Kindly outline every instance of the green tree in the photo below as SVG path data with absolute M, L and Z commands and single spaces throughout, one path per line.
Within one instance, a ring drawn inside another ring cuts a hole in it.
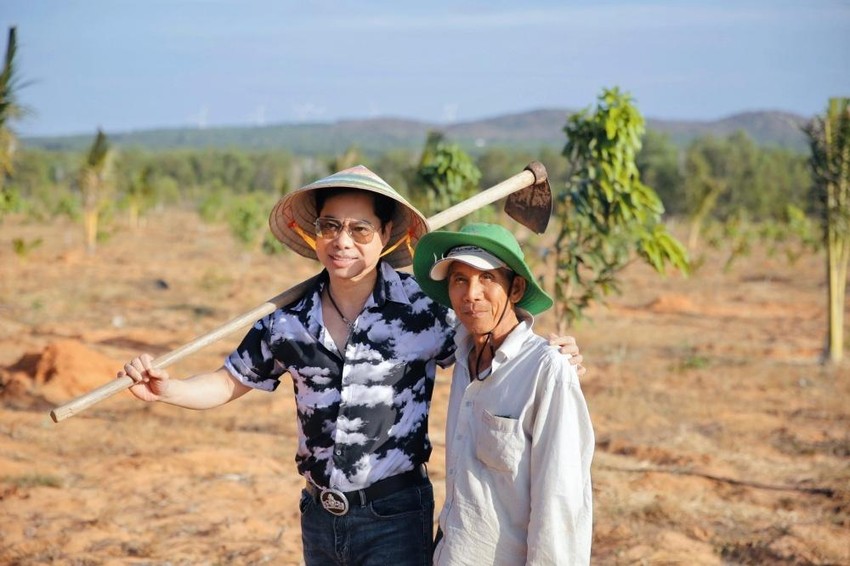
M 505 179 L 524 169 L 527 164 L 535 160 L 534 156 L 522 151 L 510 151 L 504 148 L 499 147 L 487 149 L 476 158 L 476 165 L 482 174 L 480 182 L 482 186 L 488 187 L 493 186 Z M 549 171 L 548 162 L 540 161 L 547 164 L 547 174 Z
M 84 233 L 86 248 L 91 254 L 96 251 L 99 218 L 105 206 L 108 202 L 108 197 L 112 189 L 112 160 L 113 154 L 106 135 L 99 129 L 79 172 L 78 183 L 82 195 L 83 211 Z
M 843 360 L 844 328 L 844 308 L 846 293 L 848 266 L 850 259 L 850 98 L 830 98 L 825 115 L 815 117 L 805 128 L 811 147 L 810 165 L 816 193 L 823 203 L 824 225 L 824 238 L 827 250 L 828 306 L 828 359 L 835 365 Z
M 636 162 L 642 181 L 654 189 L 664 204 L 666 214 L 675 215 L 683 213 L 681 194 L 683 190 L 684 178 L 680 164 L 680 151 L 670 139 L 669 135 L 648 130 L 642 142 L 642 146 L 636 158 Z
M 375 170 L 380 172 L 380 176 L 409 200 L 413 200 L 411 189 L 416 183 L 416 171 L 419 160 L 419 152 L 403 148 L 388 151 L 376 157 L 374 162 Z
M 713 226 L 712 219 L 720 224 L 737 224 L 740 228 L 742 219 L 751 224 L 787 220 L 787 205 L 805 208 L 807 187 L 810 183 L 804 156 L 783 149 L 759 147 L 745 132 L 739 131 L 723 139 L 707 136 L 695 139 L 687 148 L 684 161 L 684 177 L 679 203 L 672 206 L 674 212 L 682 211 L 689 221 L 688 250 L 693 253 L 697 250 L 701 237 Z
M 693 253 L 697 249 L 706 221 L 712 214 L 721 195 L 728 191 L 728 177 L 726 173 L 728 160 L 723 148 L 723 142 L 711 137 L 696 139 L 688 149 L 685 159 L 685 181 L 683 187 L 683 209 L 689 222 L 688 250 Z
M 753 204 L 761 219 L 783 221 L 788 220 L 788 205 L 803 209 L 807 208 L 807 200 L 810 195 L 811 177 L 807 162 L 807 155 L 780 148 L 762 148 L 754 177 L 754 192 L 758 197 L 758 202 Z
M 31 217 L 41 220 L 79 208 L 79 199 L 71 192 L 69 171 L 73 173 L 78 167 L 79 156 L 66 152 L 49 152 L 42 150 L 22 149 L 16 158 L 14 175 L 8 179 L 8 186 L 11 194 L 19 195 L 23 210 Z
M 268 215 L 273 203 L 270 196 L 255 192 L 236 196 L 230 200 L 226 213 L 226 219 L 232 234 L 240 244 L 250 251 L 258 251 L 263 244 L 265 235 L 269 233 L 268 224 Z
M 328 161 L 328 166 L 331 174 L 340 171 L 350 168 L 362 163 L 363 157 L 359 149 L 355 144 L 347 148 L 343 153 L 334 157 Z
M 561 333 L 567 324 L 579 319 L 587 306 L 618 289 L 617 275 L 636 256 L 661 273 L 670 264 L 686 272 L 688 265 L 685 249 L 667 230 L 661 220 L 663 205 L 654 190 L 640 181 L 636 158 L 645 129 L 644 120 L 629 96 L 615 89 L 605 89 L 599 97 L 595 111 L 584 110 L 569 117 L 564 131 L 568 139 L 563 151 L 570 164 L 570 176 L 564 190 L 556 197 L 555 214 L 559 223 L 559 230 L 553 248 L 556 267 L 554 284 L 555 314 Z
M 565 183 L 569 176 L 569 162 L 562 153 L 560 148 L 545 147 L 540 150 L 538 156 L 538 161 L 545 164 L 550 184 Z
M 427 133 L 426 140 L 420 159 L 420 167 L 424 164 L 432 161 L 439 145 L 447 143 L 443 132 L 436 130 L 432 130 Z
M 133 229 L 138 228 L 141 215 L 155 204 L 156 194 L 156 187 L 152 165 L 147 164 L 141 172 L 131 177 L 126 188 L 125 197 L 128 215 L 128 224 Z
M 477 188 L 481 173 L 474 163 L 471 157 L 456 144 L 449 144 L 439 140 L 432 148 L 427 148 L 423 155 L 428 155 L 421 162 L 417 171 L 417 176 L 420 181 L 427 189 L 427 196 L 428 208 L 432 213 L 444 210 L 452 205 L 470 197 Z
M 253 174 L 251 185 L 251 190 L 264 192 L 271 195 L 281 195 L 289 191 L 288 179 L 290 174 L 292 156 L 287 152 L 265 152 L 255 157 Z
M 12 128 L 12 123 L 22 117 L 26 113 L 26 109 L 17 102 L 17 94 L 21 87 L 16 65 L 17 39 L 16 27 L 9 27 L 7 44 L 2 72 L 0 72 L 0 215 L 8 211 L 12 206 L 15 197 L 6 186 L 6 180 L 14 172 L 14 162 L 17 145 L 17 138 Z
M 442 132 L 435 130 L 431 130 L 427 134 L 425 143 L 418 162 L 414 167 L 408 177 L 408 184 L 411 191 L 410 195 L 412 204 L 421 210 L 429 210 L 432 204 L 432 195 L 430 194 L 433 190 L 420 173 L 425 166 L 434 162 L 438 146 L 446 144 L 445 136 Z

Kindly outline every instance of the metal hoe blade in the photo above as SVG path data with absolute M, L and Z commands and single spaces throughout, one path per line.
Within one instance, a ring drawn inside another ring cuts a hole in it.
M 534 174 L 535 181 L 533 185 L 509 195 L 505 204 L 505 211 L 510 217 L 539 234 L 545 232 L 552 214 L 553 200 L 546 170 L 542 163 L 534 161 L 525 168 Z

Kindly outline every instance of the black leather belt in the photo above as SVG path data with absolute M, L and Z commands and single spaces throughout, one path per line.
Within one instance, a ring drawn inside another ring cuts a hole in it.
M 333 489 L 318 487 L 308 481 L 305 488 L 308 493 L 321 504 L 324 509 L 335 515 L 342 516 L 348 512 L 349 504 L 364 506 L 370 502 L 406 488 L 427 483 L 427 471 L 424 464 L 420 464 L 413 470 L 383 479 L 363 489 L 349 492 L 343 492 Z

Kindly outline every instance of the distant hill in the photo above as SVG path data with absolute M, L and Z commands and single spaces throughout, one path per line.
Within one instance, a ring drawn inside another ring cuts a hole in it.
M 450 141 L 458 143 L 473 154 L 489 147 L 506 147 L 536 150 L 547 146 L 560 150 L 565 142 L 563 128 L 571 111 L 563 109 L 542 109 L 461 123 L 441 124 L 396 118 L 379 118 L 319 123 L 240 127 L 158 129 L 132 132 L 107 132 L 112 143 L 120 147 L 137 147 L 152 150 L 168 150 L 180 148 L 239 148 L 247 150 L 284 149 L 301 155 L 336 154 L 355 144 L 366 154 L 378 154 L 394 149 L 420 150 L 430 130 L 441 130 Z M 807 142 L 801 128 L 809 118 L 785 112 L 757 111 L 737 114 L 716 121 L 682 121 L 647 119 L 647 129 L 668 134 L 673 142 L 683 147 L 695 138 L 708 135 L 724 137 L 742 129 L 760 145 L 781 147 L 801 152 L 807 151 Z M 83 150 L 91 144 L 94 135 L 25 138 L 21 141 L 27 147 L 55 150 Z
M 736 114 L 719 120 L 702 122 L 685 121 L 647 120 L 647 128 L 667 133 L 676 144 L 685 145 L 697 137 L 708 135 L 719 137 L 726 137 L 737 131 L 743 130 L 760 145 L 780 147 L 806 153 L 809 146 L 802 128 L 811 118 L 786 112 L 772 111 L 754 111 Z

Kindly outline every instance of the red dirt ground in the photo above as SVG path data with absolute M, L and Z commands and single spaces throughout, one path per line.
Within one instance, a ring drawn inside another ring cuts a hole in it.
M 294 467 L 295 418 L 289 388 L 270 395 L 257 392 L 215 411 L 197 412 L 137 402 L 126 391 L 56 425 L 48 416 L 50 409 L 111 380 L 124 361 L 141 350 L 160 355 L 219 325 L 316 272 L 316 264 L 294 255 L 266 258 L 240 249 L 222 227 L 202 225 L 193 214 L 172 211 L 150 218 L 143 231 L 115 231 L 94 256 L 82 252 L 81 228 L 61 222 L 48 227 L 9 217 L 0 225 L 0 564 L 300 564 L 297 500 L 302 483 Z M 757 252 L 724 274 L 722 253 L 711 252 L 693 277 L 659 277 L 643 266 L 632 266 L 624 273 L 623 292 L 574 330 L 590 370 L 582 381 L 596 430 L 594 564 L 850 564 L 850 366 L 828 369 L 819 364 L 826 326 L 823 257 L 816 254 L 793 263 Z M 440 504 L 443 494 L 443 432 L 449 376 L 440 374 L 433 403 L 431 433 L 436 450 L 430 466 Z M 241 338 L 241 331 L 171 367 L 176 376 L 216 367 Z M 44 242 L 22 258 L 11 251 L 13 238 Z M 540 318 L 536 327 L 544 333 L 555 327 L 548 315 Z

